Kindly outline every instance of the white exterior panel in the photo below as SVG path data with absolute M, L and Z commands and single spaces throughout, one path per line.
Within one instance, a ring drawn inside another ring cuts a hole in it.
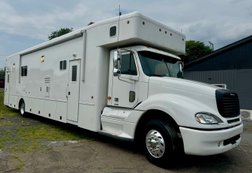
M 241 140 L 241 138 L 237 139 L 235 143 L 231 144 L 224 145 L 224 141 L 229 139 L 237 135 L 240 135 L 243 131 L 243 126 L 241 123 L 240 125 L 232 128 L 233 129 L 229 129 L 210 131 L 198 130 L 181 127 L 180 128 L 184 144 L 184 149 L 186 154 L 199 155 L 211 155 L 223 153 L 231 149 L 236 147 L 240 144 Z

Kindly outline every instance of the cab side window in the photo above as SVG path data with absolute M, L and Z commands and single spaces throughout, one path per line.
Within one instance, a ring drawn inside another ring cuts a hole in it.
M 121 56 L 121 74 L 133 75 L 137 75 L 137 70 L 133 54 L 129 52 L 130 53 L 126 53 Z

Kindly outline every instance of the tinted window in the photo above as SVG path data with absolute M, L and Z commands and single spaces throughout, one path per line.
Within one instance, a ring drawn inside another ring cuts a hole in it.
M 116 34 L 116 26 L 112 26 L 110 29 L 110 37 L 117 35 Z
M 164 55 L 146 51 L 139 51 L 139 56 L 140 60 L 143 70 L 144 73 L 149 76 L 171 77 L 177 77 L 182 78 L 183 76 L 183 72 L 182 72 L 180 67 L 180 63 L 179 59 L 178 59 Z
M 21 76 L 27 76 L 28 71 L 27 73 L 28 70 L 28 67 L 26 66 L 22 66 L 21 69 Z
M 137 75 L 137 71 L 136 66 L 134 59 L 134 57 L 132 53 L 125 53 L 127 54 L 123 54 L 121 58 L 121 74 Z
M 67 65 L 67 61 L 65 60 L 61 61 L 60 62 L 60 70 L 66 70 Z
M 72 67 L 72 81 L 77 81 L 77 66 L 75 65 L 73 66 Z

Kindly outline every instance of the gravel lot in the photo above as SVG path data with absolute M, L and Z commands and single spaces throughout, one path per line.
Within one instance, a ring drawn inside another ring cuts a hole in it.
M 168 169 L 162 169 L 148 162 L 144 156 L 135 149 L 131 143 L 119 141 L 82 130 L 40 118 L 35 116 L 36 117 L 26 118 L 21 117 L 11 118 L 7 121 L 17 121 L 24 125 L 31 124 L 41 125 L 46 124 L 54 124 L 62 129 L 64 128 L 74 133 L 78 133 L 85 137 L 75 140 L 68 140 L 64 141 L 58 140 L 42 140 L 42 146 L 34 149 L 23 152 L 19 150 L 0 150 L 0 172 L 6 173 L 12 172 L 31 173 L 56 172 L 63 173 L 67 172 L 72 173 L 78 172 L 111 173 L 149 173 L 176 172 L 187 173 L 204 172 L 208 173 L 223 172 L 229 172 L 252 173 L 252 121 L 244 121 L 245 126 L 241 145 L 235 149 L 226 153 L 219 155 L 207 157 L 185 156 L 182 157 L 178 164 Z M 7 128 L 12 129 L 9 125 L 0 127 L 0 141 L 3 133 L 3 128 Z M 2 118 L 0 121 L 7 120 Z M 8 145 L 13 145 L 12 143 L 8 143 Z M 14 140 L 10 142 L 16 142 Z

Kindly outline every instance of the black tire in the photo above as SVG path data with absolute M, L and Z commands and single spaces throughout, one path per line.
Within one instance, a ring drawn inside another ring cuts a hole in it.
M 150 120 L 152 121 L 148 122 L 144 128 L 142 141 L 142 145 L 144 145 L 144 152 L 148 160 L 152 163 L 158 166 L 165 167 L 169 167 L 176 162 L 176 154 L 178 150 L 178 137 L 176 132 L 173 126 L 172 127 L 169 123 L 158 120 Z
M 21 116 L 25 116 L 26 114 L 25 109 L 25 105 L 24 101 L 20 101 L 19 108 L 19 112 Z

